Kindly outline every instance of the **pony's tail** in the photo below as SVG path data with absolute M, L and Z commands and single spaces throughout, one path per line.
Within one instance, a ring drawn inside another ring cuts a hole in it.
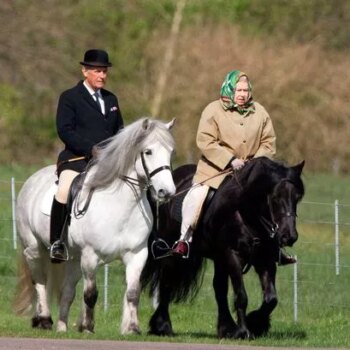
M 150 297 L 154 297 L 154 295 L 160 292 L 161 294 L 164 287 L 167 291 L 167 300 L 170 302 L 180 303 L 190 299 L 191 300 L 196 296 L 201 286 L 205 269 L 205 259 L 198 253 L 194 243 L 189 259 L 180 259 L 173 257 L 169 257 L 162 259 L 154 260 L 152 254 L 149 255 L 141 275 L 141 281 L 142 289 L 148 289 Z M 150 238 L 152 241 L 152 234 Z
M 22 253 L 18 263 L 18 281 L 15 296 L 13 302 L 13 308 L 14 312 L 18 315 L 23 315 L 28 314 L 31 309 L 33 302 L 35 289 L 33 284 L 29 267 Z
M 35 290 L 30 270 L 27 262 L 22 253 L 18 264 L 18 281 L 15 295 L 12 306 L 14 311 L 17 315 L 24 315 L 29 314 L 35 301 Z M 46 283 L 48 302 L 58 302 L 61 292 L 65 268 L 64 264 L 52 264 L 48 261 L 45 267 L 45 274 L 47 277 Z

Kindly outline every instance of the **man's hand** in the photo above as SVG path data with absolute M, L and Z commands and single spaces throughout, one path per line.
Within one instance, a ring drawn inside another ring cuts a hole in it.
M 238 170 L 242 168 L 245 164 L 246 163 L 242 160 L 238 158 L 235 158 L 231 163 L 231 165 L 233 169 L 234 170 Z
M 92 158 L 96 160 L 98 157 L 100 150 L 95 144 L 92 148 L 91 152 Z

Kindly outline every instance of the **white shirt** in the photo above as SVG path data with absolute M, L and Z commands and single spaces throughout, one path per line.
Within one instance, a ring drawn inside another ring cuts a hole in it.
M 94 100 L 96 101 L 96 92 L 98 95 L 98 99 L 100 103 L 102 111 L 102 112 L 105 116 L 105 104 L 101 94 L 100 90 L 94 91 L 84 80 L 83 84 L 91 95 Z

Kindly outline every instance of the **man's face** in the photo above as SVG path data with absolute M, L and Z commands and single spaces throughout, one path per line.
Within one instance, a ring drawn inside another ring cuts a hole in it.
M 249 100 L 250 94 L 248 83 L 249 82 L 243 81 L 236 83 L 236 85 L 234 98 L 234 102 L 239 106 L 244 106 L 247 102 Z
M 107 78 L 108 68 L 106 67 L 89 67 L 83 66 L 82 71 L 83 74 L 85 78 L 85 80 L 92 89 L 97 90 L 103 88 L 106 82 Z

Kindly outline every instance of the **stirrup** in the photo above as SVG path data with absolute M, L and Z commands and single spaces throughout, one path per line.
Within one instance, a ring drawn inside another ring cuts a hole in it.
M 49 248 L 49 256 L 52 262 L 61 262 L 68 261 L 69 259 L 69 255 L 68 250 L 65 243 L 60 241 L 61 240 L 56 240 Z M 63 255 L 61 256 L 55 256 L 53 253 L 54 249 L 58 248 L 57 247 L 57 246 L 61 246 L 63 249 Z
M 151 251 L 152 255 L 155 260 L 161 259 L 172 255 L 172 251 L 167 242 L 160 238 L 158 238 L 154 240 L 151 245 Z
M 183 259 L 187 259 L 189 258 L 190 250 L 190 245 L 188 241 L 186 240 L 182 240 L 180 239 L 174 243 L 172 247 L 172 251 L 173 255 L 178 256 L 179 256 Z M 178 254 L 176 251 L 174 254 L 174 250 L 179 242 L 180 242 L 186 245 L 187 247 L 187 253 L 185 254 Z

